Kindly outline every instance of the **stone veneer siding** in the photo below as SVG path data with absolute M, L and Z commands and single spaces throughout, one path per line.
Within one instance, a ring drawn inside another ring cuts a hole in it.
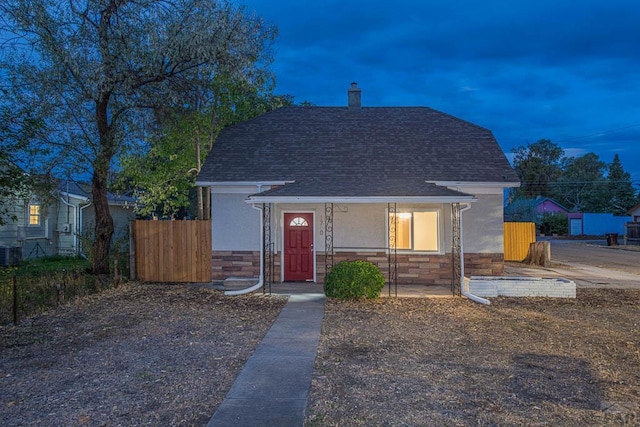
M 413 254 L 397 254 L 398 284 L 443 285 L 451 285 L 452 268 L 451 264 L 452 258 L 450 253 L 443 255 Z M 229 277 L 258 277 L 260 265 L 259 252 L 245 251 L 215 251 L 213 255 L 213 280 L 223 280 Z M 465 276 L 477 275 L 482 276 L 502 276 L 504 271 L 503 254 L 471 253 L 465 253 Z M 384 252 L 335 252 L 334 257 L 334 264 L 344 260 L 353 260 L 360 259 L 372 262 L 380 268 L 384 276 L 388 279 L 388 255 Z M 317 282 L 323 284 L 325 275 L 325 258 L 324 253 L 316 253 Z M 274 281 L 281 281 L 280 253 L 274 256 Z
M 218 281 L 226 279 L 230 277 L 258 277 L 260 272 L 260 253 L 252 251 L 214 251 L 212 255 L 212 276 L 214 281 Z

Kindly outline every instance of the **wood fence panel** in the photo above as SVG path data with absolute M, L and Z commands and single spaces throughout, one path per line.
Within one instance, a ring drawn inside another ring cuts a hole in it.
M 529 222 L 504 222 L 504 257 L 505 261 L 521 261 L 526 258 L 530 244 L 536 242 L 535 223 Z
M 136 279 L 141 281 L 156 282 L 188 282 L 203 283 L 212 281 L 212 270 L 211 221 L 146 221 L 136 220 L 131 223 L 133 250 L 133 256 L 135 263 Z

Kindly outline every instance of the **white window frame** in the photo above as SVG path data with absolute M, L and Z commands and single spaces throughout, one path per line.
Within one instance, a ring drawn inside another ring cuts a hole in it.
M 37 228 L 38 227 L 42 227 L 42 207 L 40 203 L 29 203 L 27 209 L 28 209 L 27 214 L 27 223 L 29 227 Z M 35 224 L 31 222 L 32 218 L 37 217 L 31 213 L 31 209 L 32 207 L 36 207 L 38 208 L 37 219 L 37 223 Z
M 396 249 L 397 253 L 418 254 L 444 254 L 444 227 L 443 208 L 424 208 L 415 207 L 411 208 L 402 208 L 397 210 L 394 214 L 411 213 L 410 235 L 409 237 L 411 249 Z M 414 245 L 414 212 L 435 212 L 437 215 L 437 249 L 432 251 L 424 250 L 417 250 L 413 249 Z M 390 213 L 388 209 L 385 209 L 386 214 L 385 229 L 385 240 L 387 248 L 389 247 L 389 227 Z

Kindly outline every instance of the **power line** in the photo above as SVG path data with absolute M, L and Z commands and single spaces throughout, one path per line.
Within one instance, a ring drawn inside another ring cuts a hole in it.
M 640 127 L 640 123 L 639 123 L 627 126 L 603 131 L 595 133 L 582 136 L 567 138 L 560 140 L 555 140 L 556 143 L 571 141 L 596 136 L 598 136 L 622 130 L 638 127 Z

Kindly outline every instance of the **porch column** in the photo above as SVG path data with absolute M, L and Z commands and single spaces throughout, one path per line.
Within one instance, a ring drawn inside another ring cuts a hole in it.
M 272 239 L 272 224 L 271 217 L 272 205 L 269 203 L 263 203 L 262 209 L 263 219 L 262 217 L 263 225 L 263 260 L 262 260 L 264 268 L 263 287 L 263 293 L 267 292 L 271 293 L 271 286 L 273 282 L 274 266 L 274 247 Z
M 397 203 L 388 203 L 387 211 L 388 209 L 388 246 L 387 250 L 388 256 L 388 275 L 389 297 L 391 296 L 391 288 L 394 287 L 396 298 L 397 296 L 397 279 L 398 275 L 397 264 L 397 207 Z
M 325 273 L 324 280 L 326 283 L 326 277 L 328 276 L 330 268 L 332 268 L 334 264 L 333 236 L 333 203 L 325 203 L 325 219 L 324 223 L 325 227 Z
M 462 272 L 461 240 L 461 212 L 460 203 L 452 203 L 451 208 L 452 243 L 452 273 L 451 288 L 453 296 L 461 296 L 461 291 L 462 280 L 461 276 Z

